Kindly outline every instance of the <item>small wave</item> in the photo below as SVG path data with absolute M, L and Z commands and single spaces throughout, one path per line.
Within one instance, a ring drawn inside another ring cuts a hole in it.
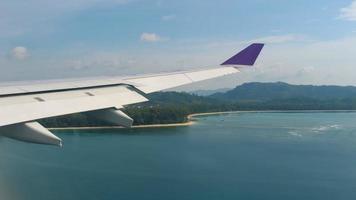
M 294 131 L 289 131 L 288 134 L 289 134 L 296 137 L 302 137 L 302 134 L 298 133 L 300 132 Z
M 298 137 L 302 137 L 306 134 L 321 134 L 325 133 L 329 131 L 332 131 L 337 130 L 342 128 L 340 125 L 336 124 L 332 124 L 330 125 L 323 125 L 315 127 L 303 128 L 304 127 L 296 128 L 291 129 L 293 130 L 288 131 L 288 135 L 289 134 L 292 136 Z
M 311 131 L 315 133 L 319 133 L 332 130 L 336 130 L 341 128 L 341 126 L 337 124 L 332 124 L 334 125 L 325 125 L 312 128 Z
M 341 126 L 337 124 L 329 126 L 332 128 L 339 129 L 341 128 Z

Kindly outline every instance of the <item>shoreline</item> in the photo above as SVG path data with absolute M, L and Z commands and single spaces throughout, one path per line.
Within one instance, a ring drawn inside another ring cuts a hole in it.
M 194 124 L 196 122 L 192 121 L 188 121 L 188 122 L 179 123 L 161 124 L 157 124 L 139 125 L 135 125 L 129 128 L 127 128 L 120 126 L 105 126 L 87 127 L 68 127 L 52 128 L 48 128 L 48 130 L 86 130 L 105 129 L 130 129 L 135 128 L 133 129 L 144 128 L 156 128 L 173 127 L 177 127 L 190 126 Z
M 136 125 L 130 127 L 136 129 L 141 128 L 155 128 L 182 127 L 194 125 L 196 122 L 196 120 L 194 120 L 194 117 L 199 116 L 211 115 L 224 114 L 234 113 L 241 112 L 245 112 L 243 111 L 225 111 L 223 112 L 217 112 L 199 113 L 195 113 L 187 115 L 187 117 L 188 121 L 186 122 L 179 123 L 159 124 Z M 120 126 L 98 126 L 94 127 L 66 127 L 52 128 L 48 128 L 48 130 L 86 130 L 105 129 L 127 129 L 127 128 Z M 247 111 L 250 112 L 254 112 L 252 111 Z
M 179 123 L 159 124 L 136 125 L 135 125 L 130 128 L 138 129 L 136 128 L 164 128 L 181 127 L 190 126 L 196 124 L 196 119 L 195 121 L 194 117 L 204 116 L 215 115 L 227 114 L 246 113 L 284 113 L 291 112 L 295 113 L 302 112 L 311 112 L 309 113 L 316 112 L 356 112 L 356 110 L 272 110 L 266 111 L 227 111 L 213 112 L 199 113 L 195 113 L 187 115 L 187 117 L 188 121 L 186 122 Z M 86 130 L 107 129 L 127 129 L 127 128 L 120 126 L 98 126 L 94 127 L 68 127 L 52 128 L 48 128 L 48 130 Z

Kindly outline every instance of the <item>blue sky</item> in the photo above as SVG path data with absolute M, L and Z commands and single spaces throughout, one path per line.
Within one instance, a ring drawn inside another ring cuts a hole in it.
M 292 1 L 280 0 L 253 0 L 249 1 L 229 0 L 216 1 L 202 0 L 163 1 L 155 0 L 63 0 L 59 2 L 43 0 L 1 0 L 0 8 L 0 81 L 59 78 L 86 76 L 117 75 L 197 68 L 217 65 L 252 41 L 265 42 L 267 45 L 255 68 L 244 71 L 238 75 L 198 84 L 195 88 L 210 86 L 214 88 L 221 87 L 233 87 L 247 81 L 283 81 L 299 84 L 320 84 L 356 85 L 354 68 L 356 64 L 356 2 L 349 0 L 296 0 Z

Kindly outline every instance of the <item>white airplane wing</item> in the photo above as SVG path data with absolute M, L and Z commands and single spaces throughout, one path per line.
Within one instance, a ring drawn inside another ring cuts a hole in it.
M 82 112 L 89 112 L 93 114 L 92 116 L 123 126 L 128 127 L 132 126 L 133 120 L 119 109 L 126 105 L 148 101 L 143 95 L 154 92 L 183 85 L 239 72 L 238 67 L 242 65 L 249 66 L 253 65 L 263 47 L 263 44 L 252 44 L 223 63 L 217 68 L 156 74 L 138 76 L 116 77 L 102 77 L 94 79 L 69 80 L 63 81 L 62 80 L 52 81 L 8 84 L 0 86 L 0 134 L 7 137 L 28 142 L 44 144 L 58 145 L 62 146 L 62 140 L 35 121 L 40 119 Z

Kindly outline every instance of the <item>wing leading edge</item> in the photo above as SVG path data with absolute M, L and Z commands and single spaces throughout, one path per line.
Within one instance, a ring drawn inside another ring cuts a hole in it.
M 73 80 L 63 81 L 39 82 L 32 84 L 15 84 L 0 86 L 0 134 L 11 138 L 34 143 L 57 145 L 61 146 L 62 140 L 51 133 L 36 121 L 40 119 L 82 112 L 88 112 L 93 114 L 92 116 L 123 126 L 128 127 L 132 125 L 133 120 L 120 110 L 126 105 L 148 101 L 142 94 L 146 94 L 200 81 L 206 80 L 239 72 L 238 68 L 244 65 L 250 66 L 254 64 L 263 47 L 263 44 L 252 44 L 237 54 L 226 61 L 216 68 L 177 72 L 125 77 L 102 77 L 98 79 Z

